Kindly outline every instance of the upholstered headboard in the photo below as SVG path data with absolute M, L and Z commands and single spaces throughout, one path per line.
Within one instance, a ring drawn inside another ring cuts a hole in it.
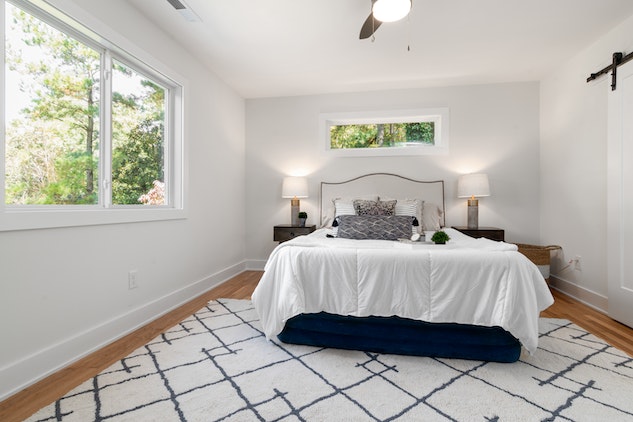
M 441 211 L 441 226 L 445 226 L 445 214 L 444 181 L 440 180 L 434 181 L 421 181 L 389 173 L 373 173 L 340 182 L 321 182 L 320 195 L 320 226 L 323 226 L 324 221 L 333 205 L 333 200 L 339 198 L 352 198 L 372 195 L 376 195 L 382 198 L 399 199 L 419 199 L 424 200 L 426 204 L 435 204 Z

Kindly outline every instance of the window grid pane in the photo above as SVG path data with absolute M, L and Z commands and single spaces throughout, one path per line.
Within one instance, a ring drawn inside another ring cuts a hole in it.
M 112 71 L 112 205 L 142 204 L 149 205 L 166 205 L 165 188 L 165 135 L 166 97 L 168 90 L 155 81 L 121 62 L 114 60 Z
M 5 123 L 5 203 L 12 205 L 52 204 L 59 205 L 82 205 L 98 203 L 99 133 L 100 53 L 16 7 L 5 2 L 5 79 Z
M 432 121 L 416 121 L 414 122 L 388 123 L 356 124 L 348 124 L 334 125 L 330 126 L 330 149 L 358 148 L 383 148 L 428 145 L 435 145 L 435 123 Z

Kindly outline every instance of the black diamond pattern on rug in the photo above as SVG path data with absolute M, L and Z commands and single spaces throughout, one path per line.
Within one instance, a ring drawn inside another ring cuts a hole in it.
M 539 349 L 532 357 L 524 353 L 518 362 L 510 364 L 391 355 L 292 345 L 267 341 L 262 334 L 257 316 L 250 301 L 221 299 L 210 303 L 203 309 L 77 388 L 53 404 L 40 410 L 28 421 L 398 421 L 598 421 L 633 421 L 633 359 L 566 320 L 541 319 Z

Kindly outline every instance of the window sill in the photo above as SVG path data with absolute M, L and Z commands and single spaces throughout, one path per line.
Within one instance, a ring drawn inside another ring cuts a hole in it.
M 0 231 L 10 231 L 53 228 L 114 224 L 182 219 L 188 218 L 184 209 L 164 208 L 143 209 L 139 208 L 126 208 L 108 209 L 88 207 L 83 209 L 77 206 L 71 209 L 63 209 L 47 210 L 37 209 L 17 209 L 5 208 L 0 214 Z

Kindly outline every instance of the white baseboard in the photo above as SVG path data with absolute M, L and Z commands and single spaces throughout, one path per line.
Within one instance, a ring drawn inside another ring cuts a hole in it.
M 608 314 L 608 298 L 604 296 L 563 279 L 552 275 L 550 278 L 550 286 L 575 299 L 586 305 L 591 307 L 604 314 Z
M 42 379 L 143 326 L 163 315 L 246 270 L 246 261 L 241 262 L 195 282 L 155 300 L 154 300 L 75 335 L 0 368 L 0 402 L 19 391 Z
M 250 259 L 252 260 L 247 260 L 245 261 L 246 269 L 248 270 L 259 271 L 263 271 L 265 267 L 267 260 L 258 260 Z

